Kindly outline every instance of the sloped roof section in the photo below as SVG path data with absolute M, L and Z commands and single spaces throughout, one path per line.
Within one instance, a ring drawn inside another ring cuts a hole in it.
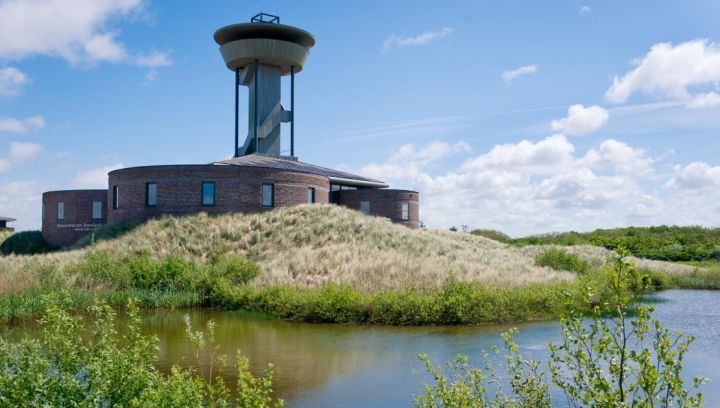
M 280 157 L 257 154 L 252 154 L 214 162 L 213 164 L 218 165 L 230 165 L 271 168 L 315 174 L 325 176 L 329 178 L 331 182 L 339 184 L 361 186 L 377 188 L 387 188 L 388 186 L 385 182 L 378 180 L 315 165 L 298 161 L 293 159 Z

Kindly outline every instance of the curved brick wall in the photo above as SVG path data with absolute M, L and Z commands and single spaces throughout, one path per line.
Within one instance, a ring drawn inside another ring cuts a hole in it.
M 378 216 L 388 218 L 395 223 L 402 224 L 411 228 L 419 228 L 420 224 L 419 215 L 419 193 L 414 191 L 389 189 L 360 189 L 356 190 L 343 190 L 339 192 L 337 203 L 360 211 L 362 201 L 370 201 L 370 215 Z M 403 220 L 401 216 L 401 202 L 408 202 L 409 208 L 409 216 L 407 220 Z
M 275 187 L 275 207 L 298 205 L 307 203 L 308 187 L 315 188 L 315 203 L 328 203 L 329 183 L 327 177 L 312 174 L 268 168 L 214 165 L 160 165 L 119 169 L 109 173 L 109 187 L 106 191 L 106 199 L 109 204 L 109 222 L 130 221 L 139 222 L 165 214 L 178 215 L 197 213 L 203 211 L 208 213 L 249 212 L 263 211 L 269 209 L 262 206 L 261 187 L 262 183 L 272 183 Z M 215 182 L 215 206 L 203 206 L 201 199 L 201 184 L 205 181 Z M 146 206 L 146 184 L 149 182 L 157 183 L 157 204 L 154 208 Z M 117 209 L 112 209 L 113 185 L 118 187 L 119 204 Z
M 108 217 L 107 190 L 66 190 L 64 191 L 53 191 L 43 193 L 42 200 L 43 205 L 42 222 L 42 233 L 45 240 L 52 246 L 61 247 L 72 245 L 79 239 L 107 223 Z M 92 219 L 92 210 L 93 202 L 101 202 L 101 219 Z M 64 203 L 64 219 L 58 219 L 58 202 Z

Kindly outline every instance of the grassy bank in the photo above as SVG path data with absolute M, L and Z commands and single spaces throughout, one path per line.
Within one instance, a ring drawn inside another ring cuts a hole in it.
M 512 247 L 480 236 L 442 231 L 412 230 L 341 207 L 321 205 L 279 209 L 268 213 L 162 218 L 128 230 L 117 238 L 97 241 L 81 249 L 33 256 L 0 256 L 0 320 L 8 322 L 34 316 L 42 311 L 41 294 L 62 291 L 69 293 L 76 307 L 88 305 L 96 297 L 121 306 L 134 296 L 143 307 L 174 307 L 197 306 L 245 309 L 270 313 L 283 318 L 323 322 L 357 322 L 391 324 L 470 324 L 545 319 L 559 315 L 570 304 L 580 302 L 581 287 L 591 284 L 602 291 L 605 267 L 612 252 L 594 246 L 577 246 L 548 253 L 545 246 Z M 637 259 L 638 268 L 651 270 L 658 288 L 677 287 L 711 287 L 717 284 L 720 273 L 697 265 L 683 265 Z

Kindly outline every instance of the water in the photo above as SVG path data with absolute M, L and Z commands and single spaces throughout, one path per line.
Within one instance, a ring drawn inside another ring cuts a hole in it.
M 500 333 L 512 327 L 521 329 L 516 339 L 524 356 L 544 359 L 549 355 L 547 343 L 559 339 L 559 326 L 556 322 L 472 327 L 408 327 L 308 324 L 267 319 L 241 312 L 227 312 L 211 310 L 188 310 L 184 311 L 150 311 L 145 313 L 144 332 L 158 334 L 160 341 L 159 368 L 167 369 L 174 364 L 193 365 L 189 343 L 185 337 L 183 316 L 188 313 L 195 328 L 201 328 L 210 318 L 216 322 L 220 352 L 234 357 L 237 348 L 249 358 L 256 373 L 260 373 L 269 362 L 275 365 L 274 385 L 276 396 L 284 399 L 288 407 L 336 407 L 411 406 L 413 395 L 420 393 L 423 382 L 427 380 L 417 354 L 426 353 L 437 363 L 450 360 L 459 353 L 469 355 L 472 362 L 481 365 L 482 351 L 501 344 Z M 685 372 L 689 378 L 700 375 L 714 379 L 720 379 L 720 292 L 673 290 L 658 294 L 655 314 L 666 326 L 697 338 L 686 358 Z M 711 382 L 702 388 L 707 406 L 720 406 L 720 388 Z M 232 372 L 228 372 L 225 379 L 232 384 L 236 380 Z M 36 329 L 26 327 L 21 331 L 32 331 Z

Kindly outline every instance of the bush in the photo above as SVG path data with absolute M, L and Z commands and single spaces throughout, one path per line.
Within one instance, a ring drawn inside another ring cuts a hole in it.
M 720 228 L 711 229 L 698 226 L 681 227 L 677 226 L 654 226 L 652 227 L 631 227 L 611 229 L 600 229 L 585 233 L 575 232 L 553 233 L 526 237 L 510 240 L 513 245 L 590 245 L 599 246 L 612 250 L 625 247 L 633 256 L 651 259 L 670 261 L 689 261 L 716 260 L 720 259 Z
M 579 275 L 583 275 L 590 271 L 591 267 L 589 262 L 581 258 L 578 254 L 555 248 L 548 248 L 539 253 L 535 259 L 536 266 L 547 267 L 556 270 L 568 271 L 573 272 Z
M 206 332 L 193 331 L 188 322 L 186 332 L 191 341 L 193 356 L 200 358 L 209 355 L 212 361 L 210 370 L 173 368 L 167 376 L 153 367 L 157 357 L 158 339 L 141 334 L 137 309 L 132 302 L 128 308 L 129 317 L 125 335 L 119 336 L 115 326 L 115 312 L 107 305 L 97 303 L 88 309 L 94 321 L 90 327 L 84 325 L 81 317 L 70 317 L 66 309 L 51 302 L 42 321 L 42 340 L 24 339 L 16 345 L 0 337 L 0 406 L 84 406 L 91 407 L 118 406 L 142 406 L 165 407 L 185 406 L 202 407 L 253 407 L 282 406 L 282 400 L 274 404 L 270 396 L 272 381 L 272 365 L 265 377 L 256 377 L 250 373 L 248 360 L 238 353 L 238 383 L 234 395 L 218 374 L 226 367 L 226 356 L 216 355 L 215 324 L 209 321 Z
M 55 249 L 45 242 L 40 231 L 25 231 L 13 234 L 3 241 L 0 245 L 0 252 L 3 255 L 8 255 L 12 254 L 19 255 L 32 255 L 50 252 Z
M 694 339 L 663 327 L 662 323 L 652 319 L 653 308 L 635 305 L 642 288 L 646 288 L 651 280 L 623 258 L 623 252 L 604 272 L 607 278 L 601 291 L 607 292 L 607 302 L 591 303 L 590 318 L 570 306 L 568 315 L 561 319 L 562 334 L 560 344 L 550 343 L 550 359 L 547 371 L 541 370 L 540 361 L 523 358 L 513 338 L 515 329 L 503 334 L 506 357 L 507 377 L 502 378 L 486 355 L 484 369 L 474 368 L 465 356 L 459 356 L 445 367 L 433 365 L 425 354 L 420 356 L 433 380 L 414 401 L 417 407 L 550 407 L 552 403 L 549 392 L 550 381 L 562 391 L 563 400 L 554 402 L 571 406 L 614 407 L 700 407 L 703 401 L 702 394 L 696 391 L 704 382 L 703 378 L 694 378 L 688 387 L 682 375 L 683 360 Z M 585 298 L 592 299 L 600 288 L 588 287 Z M 492 394 L 486 390 L 488 382 L 497 388 Z M 505 392 L 502 383 L 509 383 L 511 392 Z

